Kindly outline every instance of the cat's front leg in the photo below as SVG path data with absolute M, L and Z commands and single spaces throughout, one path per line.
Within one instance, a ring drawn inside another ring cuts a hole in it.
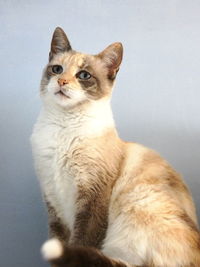
M 63 242 L 65 244 L 67 244 L 69 240 L 70 234 L 70 232 L 67 226 L 65 225 L 64 224 L 57 214 L 55 208 L 51 205 L 49 201 L 45 200 L 47 208 L 48 214 L 49 235 L 52 238 L 56 238 Z
M 77 210 L 76 211 L 74 225 L 74 229 L 69 241 L 69 245 L 80 246 L 89 246 L 91 247 L 100 248 L 106 233 L 108 220 L 108 199 L 105 194 L 105 189 L 103 192 L 94 189 L 90 190 L 83 188 L 79 189 L 78 197 L 76 203 Z

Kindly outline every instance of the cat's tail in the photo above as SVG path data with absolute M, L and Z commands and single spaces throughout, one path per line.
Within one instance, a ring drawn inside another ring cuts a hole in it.
M 63 267 L 69 266 L 78 267 L 86 267 L 84 266 L 91 267 L 93 266 L 98 267 L 135 267 L 132 265 L 127 265 L 127 264 L 120 261 L 111 259 L 102 254 L 100 251 L 94 248 L 84 247 L 72 247 L 63 245 L 58 239 L 51 239 L 44 243 L 41 250 L 43 256 L 45 260 L 49 261 L 52 264 L 56 266 Z

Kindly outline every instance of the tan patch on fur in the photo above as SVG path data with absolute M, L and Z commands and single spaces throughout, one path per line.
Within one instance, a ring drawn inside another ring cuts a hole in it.
M 83 65 L 84 63 L 84 56 L 83 55 L 79 57 L 77 61 L 77 64 L 80 69 Z
M 180 176 L 156 153 L 136 144 L 126 144 L 126 158 L 131 152 L 133 164 L 130 166 L 130 158 L 124 163 L 122 171 L 122 176 L 118 179 L 113 191 L 113 195 L 110 210 L 113 214 L 111 223 L 114 223 L 118 216 L 124 216 L 129 222 L 130 229 L 137 230 L 137 232 L 146 235 L 150 248 L 148 254 L 155 250 L 155 254 L 149 256 L 152 262 L 148 262 L 148 266 L 154 266 L 177 267 L 182 261 L 184 266 L 190 266 L 189 262 L 194 262 L 195 267 L 199 266 L 200 262 L 200 254 L 199 243 L 200 235 L 197 227 L 195 211 L 186 186 L 182 181 Z M 174 263 L 170 260 L 174 258 Z

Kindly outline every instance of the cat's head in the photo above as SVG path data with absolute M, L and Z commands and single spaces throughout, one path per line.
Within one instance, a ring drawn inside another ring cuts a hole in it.
M 51 46 L 51 50 L 49 54 L 49 62 L 44 71 L 41 83 L 41 97 L 45 100 L 55 103 L 63 107 L 68 108 L 73 107 L 82 103 L 98 100 L 104 98 L 109 98 L 111 94 L 114 81 L 122 60 L 123 49 L 121 43 L 113 43 L 100 53 L 96 55 L 90 55 L 77 52 L 72 49 L 69 41 L 66 35 L 62 29 L 58 27 L 55 30 L 52 39 Z

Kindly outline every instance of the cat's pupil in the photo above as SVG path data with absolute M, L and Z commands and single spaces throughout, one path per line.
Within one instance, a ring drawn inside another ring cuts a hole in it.
M 55 65 L 51 67 L 53 68 L 52 69 L 53 73 L 57 74 L 61 74 L 63 71 L 63 69 L 61 65 Z

